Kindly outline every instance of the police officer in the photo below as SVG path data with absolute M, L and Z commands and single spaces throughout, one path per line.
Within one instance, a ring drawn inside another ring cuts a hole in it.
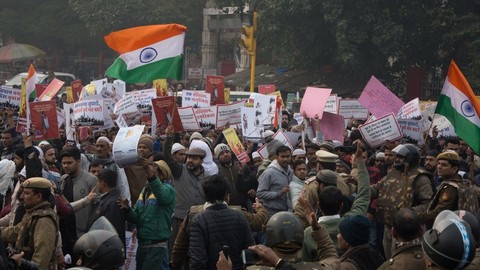
M 27 211 L 20 223 L 15 226 L 0 228 L 0 236 L 3 241 L 13 243 L 17 250 L 24 252 L 26 260 L 31 261 L 39 266 L 39 270 L 56 269 L 55 247 L 57 243 L 58 221 L 58 216 L 54 211 L 49 200 L 51 194 L 52 182 L 42 177 L 34 177 L 26 180 L 22 183 L 23 191 L 21 196 Z M 23 263 L 20 259 L 19 264 Z

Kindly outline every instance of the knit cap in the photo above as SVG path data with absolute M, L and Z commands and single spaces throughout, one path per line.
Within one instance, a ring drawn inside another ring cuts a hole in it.
M 143 144 L 147 146 L 150 150 L 151 151 L 153 151 L 153 143 L 154 145 L 153 139 L 150 135 L 146 134 L 143 134 L 140 138 L 138 144 Z
M 171 154 L 173 154 L 181 150 L 185 150 L 185 147 L 182 145 L 178 143 L 175 143 L 172 145 Z
M 217 145 L 214 150 L 214 154 L 217 159 L 218 159 L 219 156 L 222 151 L 231 151 L 228 145 L 224 144 L 225 143 L 221 143 Z
M 338 228 L 340 233 L 345 241 L 352 246 L 357 246 L 367 244 L 369 240 L 370 236 L 370 222 L 365 216 L 361 215 L 355 215 L 351 216 L 346 216 L 340 223 Z

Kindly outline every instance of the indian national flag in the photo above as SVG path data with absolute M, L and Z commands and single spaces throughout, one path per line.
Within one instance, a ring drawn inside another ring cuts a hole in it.
M 32 64 L 30 64 L 30 65 L 27 77 L 26 86 L 26 93 L 27 97 L 31 97 L 34 92 L 35 94 L 33 98 L 35 99 L 36 97 L 36 91 L 35 86 L 37 82 L 38 81 L 36 72 Z
M 155 25 L 135 27 L 111 33 L 104 38 L 109 47 L 121 54 L 107 70 L 105 75 L 120 79 L 126 82 L 133 83 L 151 82 L 156 79 L 166 78 L 177 79 L 181 79 L 183 62 L 183 50 L 186 27 L 178 24 L 167 24 L 165 25 Z
M 480 153 L 480 104 L 466 79 L 461 72 L 453 60 L 450 64 L 449 71 L 437 104 L 435 112 L 444 116 L 449 120 L 455 129 L 456 134 L 470 146 L 476 153 Z

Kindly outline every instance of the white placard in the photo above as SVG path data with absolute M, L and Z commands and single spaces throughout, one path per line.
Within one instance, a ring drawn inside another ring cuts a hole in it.
M 217 116 L 216 127 L 219 128 L 224 127 L 227 123 L 232 124 L 236 124 L 241 123 L 241 107 L 243 107 L 245 102 L 241 101 L 239 102 L 228 104 L 221 104 L 217 105 Z
M 397 114 L 397 118 L 400 119 L 410 119 L 420 117 L 421 114 L 420 109 L 419 98 L 416 98 L 402 106 Z
M 264 127 L 261 123 L 259 112 L 255 108 L 241 107 L 241 125 L 243 137 L 248 140 L 254 142 L 260 142 L 263 137 Z
M 398 124 L 402 132 L 404 139 L 406 139 L 415 144 L 420 144 L 420 145 L 424 144 L 423 127 L 423 121 L 421 120 L 405 119 L 397 119 Z M 414 140 L 413 142 L 410 140 Z
M 372 147 L 376 147 L 382 145 L 386 140 L 393 141 L 402 138 L 402 134 L 399 127 L 395 117 L 393 113 L 391 113 L 368 123 L 360 126 L 359 129 L 363 137 L 368 144 Z
M 215 106 L 209 106 L 211 107 L 199 108 L 195 108 L 193 109 L 199 125 L 201 129 L 215 129 L 217 112 L 217 107 Z
M 339 114 L 348 119 L 354 117 L 352 118 L 359 119 L 367 119 L 368 115 L 368 110 L 357 100 L 359 99 L 340 99 L 339 104 Z
M 182 107 L 177 109 L 184 129 L 188 131 L 196 131 L 200 130 L 200 127 L 192 107 Z
M 126 165 L 136 163 L 139 157 L 137 152 L 138 142 L 144 130 L 145 125 L 136 125 L 132 127 L 128 127 L 120 128 L 114 141 L 112 150 L 113 154 L 113 158 L 115 162 L 118 166 L 122 168 Z
M 335 113 L 333 114 L 338 114 L 338 109 L 339 99 L 337 96 L 337 94 L 330 94 L 330 95 L 328 98 L 324 108 L 324 112 Z
M 182 93 L 182 107 L 188 107 L 190 106 L 194 108 L 209 107 L 210 105 L 211 95 L 212 94 L 203 92 L 190 90 L 183 90 Z

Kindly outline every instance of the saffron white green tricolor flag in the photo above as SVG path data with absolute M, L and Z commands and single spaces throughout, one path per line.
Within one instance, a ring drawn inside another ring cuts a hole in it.
M 117 78 L 129 83 L 137 83 L 150 82 L 156 79 L 163 79 L 168 78 L 180 80 L 182 76 L 183 56 L 183 50 L 186 27 L 178 24 L 167 24 L 165 25 L 155 25 L 135 27 L 111 33 L 104 38 L 109 47 L 121 54 L 107 70 L 106 75 L 112 77 Z
M 453 60 L 450 64 L 449 71 L 437 104 L 435 112 L 444 116 L 449 120 L 455 129 L 456 134 L 470 146 L 476 153 L 480 153 L 480 104 L 477 100 L 469 84 Z

